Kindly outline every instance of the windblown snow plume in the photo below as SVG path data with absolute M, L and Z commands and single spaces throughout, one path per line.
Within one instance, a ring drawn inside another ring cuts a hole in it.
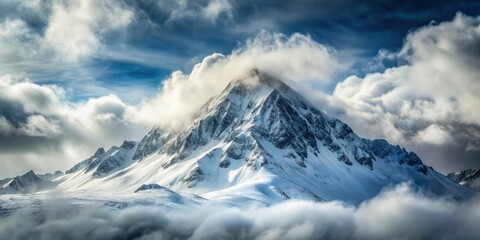
M 210 98 L 219 94 L 230 82 L 246 76 L 251 69 L 258 69 L 262 72 L 289 83 L 306 83 L 327 84 L 337 72 L 347 66 L 338 62 L 333 50 L 313 40 L 310 36 L 297 33 L 289 36 L 277 33 L 263 32 L 248 41 L 228 55 L 217 53 L 212 54 L 204 58 L 202 62 L 195 65 L 191 73 L 187 74 L 180 71 L 175 72 L 163 82 L 163 86 L 157 95 L 140 106 L 140 119 L 150 119 L 155 124 L 165 127 L 180 128 L 190 123 L 193 114 Z
M 192 239 L 478 239 L 480 232 L 477 226 L 480 219 L 480 202 L 476 199 L 461 203 L 443 199 L 431 199 L 412 192 L 408 185 L 403 184 L 357 206 L 352 206 L 339 202 L 318 203 L 302 201 L 290 201 L 266 207 L 237 208 L 214 205 L 187 206 L 175 209 L 144 207 L 135 207 L 122 210 L 108 210 L 103 207 L 72 207 L 66 204 L 46 204 L 39 209 L 32 211 L 23 211 L 1 220 L 0 229 L 0 238 L 17 239 Z

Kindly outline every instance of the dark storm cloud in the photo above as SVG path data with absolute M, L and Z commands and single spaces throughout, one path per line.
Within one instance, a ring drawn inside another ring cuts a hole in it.
M 86 206 L 74 207 L 68 204 L 58 204 L 58 200 L 53 204 L 41 204 L 37 209 L 17 210 L 16 214 L 0 220 L 0 236 L 8 236 L 9 240 L 26 239 L 52 240 L 59 239 L 208 239 L 467 239 L 478 239 L 480 235 L 477 225 L 480 218 L 480 206 L 477 198 L 467 202 L 457 202 L 441 199 L 433 199 L 414 193 L 404 184 L 395 189 L 382 193 L 375 198 L 363 203 L 359 206 L 352 206 L 339 202 L 318 203 L 293 200 L 267 207 L 236 208 L 211 205 L 187 206 L 167 210 L 155 207 L 136 207 L 111 211 L 98 207 Z

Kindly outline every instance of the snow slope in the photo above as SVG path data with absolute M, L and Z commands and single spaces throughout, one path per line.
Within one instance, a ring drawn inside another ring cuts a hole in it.
M 121 147 L 113 147 L 106 152 L 102 147 L 90 158 L 76 165 L 62 176 L 55 179 L 58 184 L 56 190 L 71 192 L 79 191 L 98 192 L 132 193 L 145 184 L 154 184 L 179 192 L 196 194 L 208 199 L 234 202 L 251 200 L 267 204 L 292 198 L 318 201 L 341 200 L 352 203 L 357 203 L 375 196 L 384 188 L 408 181 L 417 189 L 428 194 L 465 198 L 473 194 L 469 190 L 423 164 L 416 154 L 382 140 L 369 140 L 359 137 L 344 123 L 326 115 L 284 83 L 254 70 L 243 79 L 233 82 L 219 95 L 211 99 L 200 109 L 191 125 L 184 130 L 176 132 L 166 129 L 154 128 L 138 143 L 125 141 Z

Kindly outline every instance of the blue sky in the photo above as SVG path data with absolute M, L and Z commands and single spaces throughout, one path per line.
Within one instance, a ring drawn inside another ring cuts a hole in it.
M 177 69 L 188 73 L 194 64 L 214 52 L 228 54 L 247 39 L 255 36 L 262 30 L 290 34 L 296 32 L 310 35 L 315 41 L 331 47 L 340 52 L 348 53 L 355 65 L 336 80 L 341 80 L 351 74 L 362 75 L 369 71 L 378 70 L 367 67 L 381 48 L 396 51 L 402 46 L 403 40 L 408 32 L 435 21 L 439 22 L 451 19 L 459 11 L 469 15 L 479 14 L 480 3 L 472 1 L 404 1 L 400 3 L 393 1 L 313 1 L 309 0 L 295 1 L 207 1 L 121 1 L 115 3 L 133 14 L 128 24 L 116 29 L 94 30 L 101 46 L 78 61 L 64 65 L 54 61 L 49 68 L 39 68 L 33 66 L 8 68 L 0 70 L 3 74 L 8 73 L 12 74 L 23 73 L 31 80 L 40 83 L 54 83 L 72 89 L 70 97 L 73 101 L 114 93 L 131 103 L 135 103 L 147 96 L 153 95 L 161 81 Z M 51 20 L 52 6 L 56 1 L 37 1 L 35 12 L 15 1 L 4 1 L 0 10 L 0 20 L 22 19 L 28 26 L 32 34 L 44 35 Z M 205 10 L 212 2 L 218 2 L 217 10 L 208 16 Z M 48 66 L 49 54 L 41 61 Z M 391 61 L 387 66 L 395 65 Z M 135 94 L 130 93 L 135 87 Z

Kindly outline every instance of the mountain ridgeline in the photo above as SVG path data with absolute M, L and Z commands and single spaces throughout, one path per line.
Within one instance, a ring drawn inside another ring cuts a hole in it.
M 464 198 L 471 195 L 471 191 L 426 166 L 416 154 L 382 140 L 369 140 L 357 136 L 347 124 L 328 116 L 283 82 L 254 70 L 245 78 L 230 83 L 223 92 L 208 101 L 197 113 L 191 125 L 179 132 L 155 127 L 139 142 L 126 141 L 119 147 L 113 147 L 106 151 L 102 147 L 90 158 L 79 163 L 54 180 L 58 184 L 55 188 L 67 191 L 85 190 L 98 191 L 134 192 L 142 186 L 157 186 L 175 191 L 197 194 L 208 199 L 238 199 L 253 200 L 268 203 L 293 198 L 319 201 L 338 200 L 357 203 L 375 196 L 383 189 L 408 181 L 414 188 L 429 194 L 450 196 L 456 198 Z

